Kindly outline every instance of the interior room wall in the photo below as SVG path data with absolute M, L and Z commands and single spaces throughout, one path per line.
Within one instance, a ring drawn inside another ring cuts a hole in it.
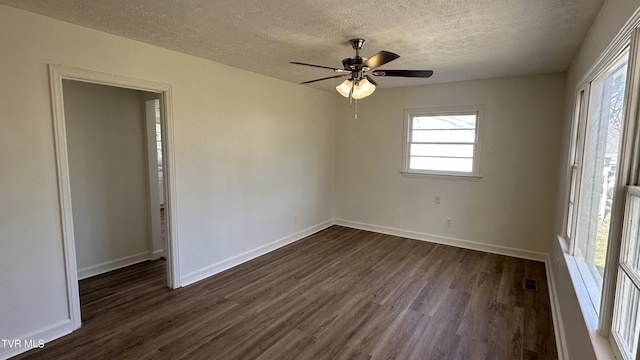
M 65 80 L 63 84 L 65 117 L 67 141 L 77 268 L 80 279 L 150 258 L 149 210 L 147 202 L 148 191 L 145 141 L 144 110 L 139 91 L 115 87 Z
M 560 162 L 559 192 L 556 205 L 556 234 L 561 234 L 564 220 L 564 210 L 567 193 L 567 163 L 571 137 L 570 130 L 577 87 L 579 83 L 631 16 L 640 6 L 640 0 L 606 0 L 583 42 L 567 73 L 567 82 L 565 98 L 565 110 L 563 119 L 562 144 Z M 596 359 L 596 352 L 605 351 L 600 347 L 594 348 L 590 337 L 594 337 L 594 343 L 606 343 L 607 340 L 598 339 L 594 331 L 595 323 L 589 326 L 593 329 L 589 332 L 578 302 L 575 289 L 568 271 L 568 265 L 563 246 L 558 241 L 557 236 L 552 236 L 551 262 L 555 265 L 552 269 L 558 291 L 558 301 L 562 316 L 565 337 L 570 358 L 585 359 Z
M 336 178 L 336 218 L 353 225 L 410 233 L 426 239 L 466 241 L 464 245 L 509 252 L 514 249 L 546 254 L 550 248 L 549 238 L 554 235 L 555 207 L 565 88 L 564 73 L 442 84 L 415 87 L 380 89 L 368 98 L 357 102 L 358 117 L 354 120 L 354 109 L 345 98 L 338 99 Z M 481 125 L 481 180 L 466 180 L 401 177 L 404 115 L 404 109 L 462 106 L 485 105 L 485 115 Z M 441 204 L 435 204 L 435 195 L 441 196 Z M 452 227 L 446 225 L 446 218 L 452 218 Z
M 0 5 L 0 67 L 4 69 L 0 86 L 0 164 L 2 171 L 0 178 L 0 240 L 0 282 L 5 290 L 0 298 L 0 339 L 51 339 L 70 331 L 57 181 L 48 69 L 46 64 L 58 64 L 171 84 L 173 97 L 176 206 L 175 230 L 179 245 L 181 284 L 192 282 L 328 225 L 333 217 L 335 95 L 241 70 L 210 61 L 81 27 Z M 0 358 L 15 350 L 0 347 Z

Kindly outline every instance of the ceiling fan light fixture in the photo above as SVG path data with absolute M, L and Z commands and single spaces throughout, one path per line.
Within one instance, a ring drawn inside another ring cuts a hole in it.
M 330 79 L 338 78 L 350 75 L 350 79 L 346 80 L 335 88 L 342 96 L 352 99 L 362 99 L 372 94 L 375 90 L 377 85 L 367 73 L 376 76 L 414 78 L 430 78 L 433 74 L 433 70 L 375 70 L 380 67 L 400 57 L 391 51 L 380 51 L 367 59 L 360 56 L 360 51 L 365 43 L 365 39 L 357 38 L 349 41 L 356 53 L 354 57 L 342 59 L 343 68 L 337 68 L 328 66 L 299 62 L 289 62 L 293 64 L 330 70 L 341 74 L 302 82 L 300 84 L 308 84 Z
M 336 87 L 336 90 L 343 96 L 347 98 L 349 97 L 353 84 L 350 79 L 348 79 Z
M 368 79 L 364 78 L 363 79 L 358 81 L 354 86 L 352 97 L 355 99 L 361 99 L 366 97 L 370 95 L 375 91 L 376 87 L 375 85 L 368 81 Z

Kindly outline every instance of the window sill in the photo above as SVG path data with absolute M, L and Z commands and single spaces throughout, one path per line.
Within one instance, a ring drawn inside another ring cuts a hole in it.
M 453 180 L 474 181 L 479 181 L 482 177 L 478 175 L 451 174 L 422 173 L 416 172 L 400 171 L 401 177 L 414 178 L 427 178 L 443 180 Z
M 576 297 L 578 301 L 593 348 L 595 354 L 598 359 L 617 359 L 614 355 L 613 349 L 607 338 L 598 333 L 598 316 L 592 302 L 588 291 L 578 267 L 578 265 L 574 257 L 568 253 L 568 241 L 558 234 L 557 238 L 563 253 L 569 276 L 575 292 Z

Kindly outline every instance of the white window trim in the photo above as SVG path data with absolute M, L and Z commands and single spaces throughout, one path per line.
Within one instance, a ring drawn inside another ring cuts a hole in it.
M 594 349 L 598 357 L 610 358 L 611 352 L 615 353 L 616 357 L 622 359 L 620 352 L 610 330 L 613 314 L 613 307 L 616 284 L 619 246 L 610 246 L 607 256 L 608 269 L 616 269 L 612 271 L 605 270 L 600 318 L 596 314 L 592 306 L 585 306 L 589 299 L 584 288 L 581 276 L 576 269 L 572 270 L 569 265 L 569 275 L 580 304 L 581 308 Z M 639 33 L 636 29 L 640 27 L 640 7 L 634 13 L 578 83 L 573 94 L 577 94 L 600 73 L 631 41 L 630 61 L 629 68 L 631 75 L 627 85 L 628 101 L 625 105 L 625 116 L 632 121 L 627 121 L 627 125 L 636 123 L 640 117 L 638 106 L 640 99 L 637 86 L 640 82 L 639 45 Z M 637 184 L 640 177 L 640 168 L 638 157 L 640 157 L 640 149 L 627 147 L 620 156 L 626 158 L 629 184 Z M 566 224 L 567 206 L 565 206 L 565 225 L 563 229 L 563 236 L 558 236 L 558 240 L 563 250 L 568 264 L 575 261 L 572 253 L 573 245 L 573 239 L 566 239 Z M 640 140 L 640 135 L 638 128 L 633 126 L 623 134 L 623 141 Z M 621 189 L 624 185 L 622 173 L 616 178 L 616 197 L 620 197 Z M 621 206 L 622 202 L 618 201 L 616 206 Z M 573 118 L 574 123 L 580 120 Z M 622 230 L 617 228 L 614 232 Z M 573 165 L 569 161 L 568 166 Z M 568 193 L 571 188 L 567 187 Z
M 569 250 L 569 254 L 573 256 L 575 247 L 574 236 L 574 227 L 577 220 L 577 210 L 579 206 L 579 192 L 581 180 L 582 166 L 582 159 L 586 129 L 586 123 L 588 111 L 588 101 L 590 93 L 590 82 L 579 87 L 575 98 L 571 132 L 571 139 L 567 169 L 567 192 L 565 202 L 564 224 L 563 231 L 564 238 L 568 240 Z M 569 206 L 573 200 L 573 212 L 569 220 Z M 574 198 L 570 196 L 574 187 Z
M 436 179 L 457 180 L 478 180 L 482 177 L 480 172 L 481 164 L 481 145 L 485 106 L 483 105 L 468 105 L 464 106 L 435 107 L 425 108 L 405 109 L 403 120 L 404 124 L 403 137 L 402 169 L 400 172 L 403 177 L 432 178 Z M 412 116 L 421 115 L 431 116 L 440 115 L 454 115 L 470 114 L 477 114 L 474 148 L 472 172 L 460 172 L 410 169 L 409 164 L 411 121 Z
M 574 94 L 576 100 L 580 99 L 580 93 L 583 92 L 583 102 L 574 101 L 574 114 L 572 122 L 572 139 L 566 171 L 570 172 L 572 167 L 572 156 L 576 156 L 577 170 L 575 188 L 574 210 L 571 233 L 571 237 L 567 235 L 566 227 L 563 236 L 569 243 L 568 254 L 573 257 L 580 269 L 580 263 L 574 258 L 577 241 L 575 237 L 577 222 L 577 215 L 580 204 L 580 192 L 585 142 L 587 137 L 591 87 L 592 83 L 607 70 L 630 45 L 632 32 L 626 41 L 616 41 L 617 51 L 608 51 L 606 57 L 601 57 L 598 62 L 591 70 L 583 82 L 579 83 Z M 598 332 L 601 336 L 610 337 L 610 330 L 613 314 L 613 305 L 617 275 L 619 243 L 614 241 L 609 243 L 599 306 L 594 311 L 596 319 L 594 331 Z M 633 95 L 627 91 L 632 91 L 627 82 L 625 98 L 623 122 L 625 127 L 622 131 L 618 173 L 616 177 L 616 188 L 620 188 L 628 168 L 625 164 L 628 157 L 625 153 L 626 144 L 629 136 L 627 114 L 630 104 L 628 98 Z M 613 215 L 621 212 L 616 209 L 620 201 L 617 191 L 612 206 L 609 239 L 619 239 L 617 228 L 621 227 L 620 215 Z M 568 212 L 571 189 L 570 177 L 565 202 L 564 224 L 568 224 Z M 591 289 L 593 284 L 587 284 L 580 271 L 580 276 L 576 278 L 572 277 L 573 282 L 579 281 L 587 289 Z M 581 296 L 587 296 L 587 300 L 593 307 L 598 306 L 592 302 L 591 291 L 576 293 Z M 631 70 L 634 54 L 631 48 L 629 54 L 629 68 Z

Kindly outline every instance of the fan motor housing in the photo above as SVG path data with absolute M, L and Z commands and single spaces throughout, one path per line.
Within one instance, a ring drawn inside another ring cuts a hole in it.
M 357 71 L 362 69 L 362 64 L 368 59 L 358 56 L 357 56 L 353 58 L 346 58 L 342 60 L 343 67 L 347 70 L 353 70 Z

